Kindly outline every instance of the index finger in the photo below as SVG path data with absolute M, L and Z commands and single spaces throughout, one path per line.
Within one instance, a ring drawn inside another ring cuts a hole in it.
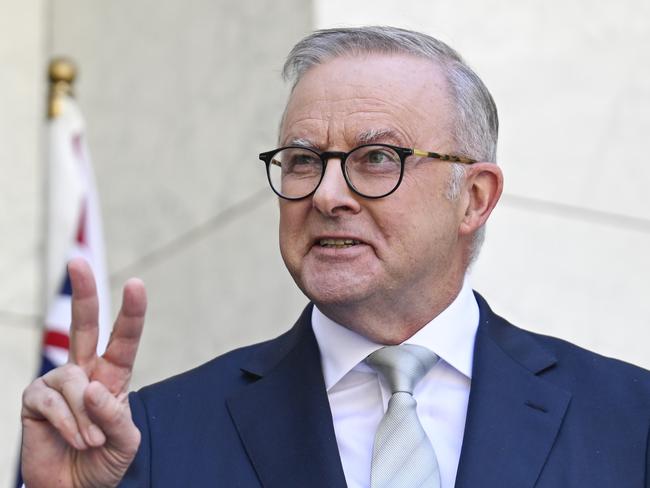
M 72 293 L 69 362 L 84 367 L 95 360 L 98 337 L 98 318 L 99 306 L 95 281 L 92 270 L 86 261 L 81 258 L 75 258 L 68 263 L 68 271 L 71 283 Z

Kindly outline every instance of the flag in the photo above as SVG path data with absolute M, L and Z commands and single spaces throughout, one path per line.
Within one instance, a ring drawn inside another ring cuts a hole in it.
M 50 119 L 48 129 L 48 170 L 49 174 L 47 215 L 46 286 L 46 303 L 41 374 L 66 362 L 68 357 L 69 337 L 69 326 L 71 318 L 71 287 L 66 265 L 69 260 L 76 257 L 83 257 L 94 271 L 100 307 L 98 353 L 104 351 L 110 332 L 109 317 L 110 307 L 108 281 L 106 270 L 103 237 L 98 197 L 86 142 L 84 121 L 74 99 L 67 94 L 59 98 L 59 113 Z
M 67 262 L 74 257 L 83 257 L 93 270 L 96 282 L 99 304 L 99 325 L 98 354 L 104 352 L 110 333 L 110 300 L 99 202 L 86 141 L 84 120 L 76 103 L 72 97 L 70 84 L 74 78 L 74 69 L 71 64 L 57 65 L 60 61 L 53 61 L 49 68 L 53 89 L 50 101 L 50 116 L 47 127 L 47 196 L 45 200 L 46 208 L 45 270 L 44 283 L 45 304 L 41 361 L 39 376 L 67 362 L 69 347 L 69 327 L 71 320 L 71 285 L 67 270 Z M 69 79 L 56 79 L 55 68 L 63 68 Z M 21 475 L 19 470 L 16 486 L 22 487 Z

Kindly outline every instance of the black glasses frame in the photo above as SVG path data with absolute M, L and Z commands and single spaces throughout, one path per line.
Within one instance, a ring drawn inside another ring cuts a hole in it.
M 381 143 L 370 143 L 357 146 L 348 152 L 334 151 L 319 152 L 311 148 L 297 145 L 285 146 L 259 154 L 259 159 L 265 163 L 268 182 L 275 194 L 284 199 L 295 201 L 307 198 L 314 194 L 322 181 L 330 159 L 339 159 L 343 175 L 347 185 L 354 193 L 364 198 L 371 199 L 376 199 L 383 198 L 395 192 L 402 182 L 406 158 L 413 155 L 421 157 L 426 157 L 436 159 L 442 161 L 466 164 L 473 164 L 477 162 L 476 160 L 453 155 L 443 154 L 411 148 L 407 148 Z M 400 158 L 400 175 L 395 185 L 390 191 L 378 196 L 370 196 L 363 193 L 356 189 L 348 176 L 345 163 L 350 154 L 364 147 L 378 147 L 376 146 L 389 148 L 397 153 Z M 308 151 L 318 156 L 322 164 L 322 169 L 320 179 L 311 192 L 301 197 L 288 197 L 280 193 L 274 187 L 271 180 L 270 167 L 271 164 L 278 164 L 273 161 L 273 157 L 279 152 L 286 149 L 299 149 Z

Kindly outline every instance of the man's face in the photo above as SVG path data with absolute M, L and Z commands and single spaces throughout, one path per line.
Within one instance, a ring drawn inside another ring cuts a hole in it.
M 292 276 L 303 292 L 324 310 L 350 310 L 371 307 L 401 307 L 426 302 L 439 290 L 458 286 L 464 267 L 458 230 L 463 213 L 458 202 L 451 201 L 446 197 L 451 171 L 451 164 L 411 156 L 407 159 L 403 181 L 394 193 L 382 199 L 372 200 L 358 196 L 347 187 L 338 160 L 330 160 L 321 184 L 313 196 L 299 201 L 280 201 L 280 245 L 283 258 Z M 430 61 L 403 55 L 369 55 L 336 58 L 309 70 L 295 87 L 288 104 L 280 135 L 280 144 L 308 143 L 319 151 L 348 151 L 362 143 L 375 142 L 445 153 L 454 152 L 451 130 L 453 113 L 446 80 L 438 67 Z M 354 242 L 341 246 L 341 240 Z

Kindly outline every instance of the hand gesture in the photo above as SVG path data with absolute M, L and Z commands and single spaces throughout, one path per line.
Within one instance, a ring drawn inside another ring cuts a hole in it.
M 80 258 L 69 262 L 68 269 L 72 285 L 72 318 L 70 332 L 70 347 L 68 363 L 49 372 L 29 385 L 23 393 L 22 418 L 22 473 L 27 488 L 48 488 L 113 487 L 118 484 L 135 456 L 140 442 L 140 433 L 132 421 L 128 400 L 128 387 L 144 321 L 147 297 L 141 280 L 131 279 L 124 286 L 122 305 L 105 353 L 101 356 L 96 355 L 98 336 L 98 300 L 93 274 L 87 263 Z

